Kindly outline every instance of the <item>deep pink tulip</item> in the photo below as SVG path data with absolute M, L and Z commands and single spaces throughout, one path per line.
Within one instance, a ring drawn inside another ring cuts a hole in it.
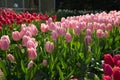
M 54 50 L 54 46 L 53 42 L 47 41 L 45 45 L 45 50 L 50 53 Z
M 116 80 L 120 80 L 120 68 L 118 67 L 114 67 L 113 72 L 113 79 Z
M 104 76 L 102 80 L 112 80 L 110 76 Z
M 117 61 L 120 60 L 120 54 L 115 54 L 113 57 L 114 64 L 117 65 Z

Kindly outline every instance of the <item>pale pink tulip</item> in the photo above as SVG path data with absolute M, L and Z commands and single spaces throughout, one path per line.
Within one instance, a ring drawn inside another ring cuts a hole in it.
M 108 23 L 106 27 L 106 30 L 111 31 L 112 29 L 112 24 Z
M 30 30 L 30 31 L 32 34 L 34 36 L 38 34 L 38 31 L 35 25 L 33 24 L 29 24 L 29 26 L 28 26 Z
M 50 53 L 54 50 L 54 46 L 53 42 L 47 41 L 49 42 L 46 42 L 45 46 L 45 50 Z
M 66 36 L 66 42 L 71 42 L 72 41 L 72 37 L 70 33 L 66 33 L 65 38 Z
M 92 42 L 92 40 L 91 36 L 85 36 L 84 40 L 85 44 L 90 45 Z
M 9 36 L 3 35 L 1 38 L 0 43 L 1 49 L 4 50 L 8 50 L 9 49 L 10 41 Z
M 12 37 L 14 41 L 17 41 L 21 39 L 20 32 L 16 31 L 14 32 L 12 32 Z
M 53 30 L 51 34 L 52 41 L 53 40 L 57 40 L 58 36 L 58 33 L 57 32 Z
M 22 39 L 22 46 L 26 46 L 27 45 L 27 41 L 31 38 L 28 36 L 24 35 Z
M 102 38 L 104 34 L 104 33 L 102 29 L 98 29 L 96 33 L 96 35 L 98 38 Z
M 108 36 L 108 32 L 106 30 L 103 34 L 103 35 L 106 39 Z
M 36 46 L 32 40 L 31 39 L 26 42 L 27 43 L 26 46 L 28 48 L 32 48 L 36 49 Z
M 32 60 L 36 59 L 37 57 L 36 49 L 32 48 L 28 48 L 27 52 L 28 50 L 28 58 Z
M 28 64 L 27 68 L 30 69 L 32 66 L 33 68 L 34 63 L 32 59 Z
M 41 32 L 46 32 L 48 29 L 48 25 L 47 25 L 43 23 L 42 22 L 40 28 Z

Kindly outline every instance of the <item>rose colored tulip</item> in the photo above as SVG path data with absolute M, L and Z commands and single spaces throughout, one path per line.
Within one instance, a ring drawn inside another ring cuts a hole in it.
M 91 36 L 85 36 L 84 40 L 85 44 L 90 45 L 92 42 L 92 40 Z
M 102 38 L 104 33 L 102 29 L 98 29 L 96 33 L 96 35 L 98 38 Z
M 7 56 L 9 61 L 11 61 L 13 64 L 15 61 L 14 56 L 12 54 L 8 54 Z
M 57 32 L 53 30 L 51 34 L 52 41 L 53 40 L 57 40 L 58 36 L 58 33 Z
M 110 76 L 104 76 L 102 80 L 112 80 Z
M 101 66 L 103 67 L 104 75 L 109 76 L 111 76 L 113 71 L 112 72 L 112 68 L 109 64 L 105 64 L 105 63 Z
M 28 58 L 32 60 L 36 59 L 37 57 L 36 49 L 32 48 L 28 48 L 27 52 L 28 50 Z
M 114 67 L 113 72 L 113 79 L 116 80 L 120 80 L 120 68 L 118 67 Z
M 66 42 L 71 42 L 72 41 L 72 37 L 70 33 L 66 33 L 65 38 L 66 36 Z
M 40 27 L 41 32 L 46 32 L 48 29 L 48 25 L 47 25 L 43 23 L 42 23 Z
M 120 60 L 120 54 L 116 54 L 115 56 L 114 54 L 113 60 L 115 65 L 117 65 L 117 61 Z
M 109 54 L 104 54 L 104 63 L 107 64 L 108 64 L 112 67 L 114 67 L 114 62 L 112 56 Z
M 20 32 L 16 31 L 14 32 L 12 32 L 12 37 L 14 41 L 17 41 L 21 39 Z
M 27 68 L 30 69 L 32 67 L 33 67 L 34 62 L 33 61 L 32 59 L 28 64 Z
M 46 59 L 44 59 L 42 63 L 44 65 L 42 66 L 47 66 L 48 63 Z
M 46 41 L 45 47 L 46 51 L 50 53 L 53 51 L 54 47 L 54 46 L 53 42 L 48 41 L 47 43 Z

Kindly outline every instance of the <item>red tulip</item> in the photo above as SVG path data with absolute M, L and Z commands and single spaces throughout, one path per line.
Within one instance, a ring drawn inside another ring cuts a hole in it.
M 102 80 L 112 80 L 110 76 L 104 76 Z
M 108 64 L 103 64 L 102 67 L 103 67 L 104 75 L 109 76 L 111 76 L 113 71 L 112 72 L 112 67 Z
M 113 70 L 113 79 L 116 80 L 120 80 L 120 68 L 119 67 L 115 67 Z
M 112 56 L 109 54 L 104 54 L 104 63 L 107 64 L 108 64 L 112 67 L 114 67 L 114 64 Z

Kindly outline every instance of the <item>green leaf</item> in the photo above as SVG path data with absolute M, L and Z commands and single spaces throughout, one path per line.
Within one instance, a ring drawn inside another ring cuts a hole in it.
M 26 70 L 23 60 L 21 60 L 21 67 L 24 73 L 26 73 Z
M 1 68 L 3 72 L 5 77 L 7 76 L 7 71 L 5 65 L 1 59 L 0 62 L 0 68 Z
M 57 64 L 57 68 L 59 72 L 60 76 L 61 79 L 59 80 L 64 80 L 64 78 L 63 73 L 58 65 Z

